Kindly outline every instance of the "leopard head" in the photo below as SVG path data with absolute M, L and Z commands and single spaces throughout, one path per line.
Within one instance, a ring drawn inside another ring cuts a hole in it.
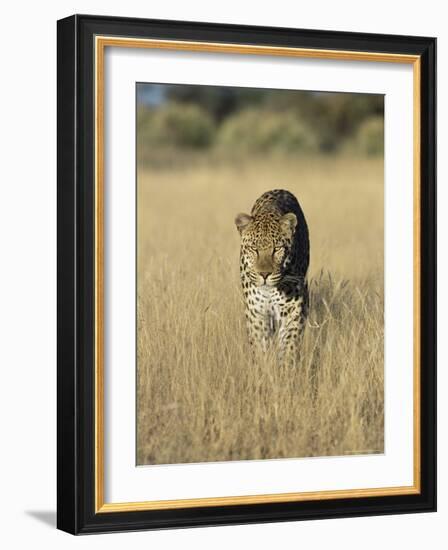
M 242 213 L 236 216 L 235 223 L 241 237 L 241 267 L 247 274 L 252 283 L 258 286 L 275 286 L 281 281 L 287 271 L 287 267 L 291 262 L 291 254 L 297 221 L 296 215 L 291 212 L 282 215 L 272 212 L 264 212 L 254 216 Z

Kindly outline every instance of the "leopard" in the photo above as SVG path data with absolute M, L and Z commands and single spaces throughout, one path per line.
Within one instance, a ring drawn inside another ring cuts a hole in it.
M 282 364 L 296 365 L 300 357 L 300 350 L 309 309 L 309 296 L 307 274 L 310 258 L 310 246 L 308 226 L 302 209 L 296 197 L 289 191 L 282 189 L 274 189 L 264 193 L 255 201 L 250 214 L 240 213 L 235 216 L 235 224 L 240 235 L 240 275 L 249 343 L 253 351 L 265 354 L 272 350 Z

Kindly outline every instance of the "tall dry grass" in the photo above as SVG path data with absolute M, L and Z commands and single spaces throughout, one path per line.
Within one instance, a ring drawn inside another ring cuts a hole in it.
M 137 464 L 155 464 L 374 453 L 383 452 L 384 393 L 383 362 L 383 162 L 379 159 L 324 158 L 245 160 L 233 164 L 202 161 L 193 166 L 138 170 L 138 267 Z M 279 368 L 270 356 L 253 362 L 247 343 L 238 272 L 239 237 L 232 220 L 238 211 L 249 211 L 255 199 L 267 189 L 286 188 L 298 197 L 309 223 L 311 247 L 310 286 L 311 296 L 310 321 L 319 327 L 306 329 L 300 363 L 296 369 Z

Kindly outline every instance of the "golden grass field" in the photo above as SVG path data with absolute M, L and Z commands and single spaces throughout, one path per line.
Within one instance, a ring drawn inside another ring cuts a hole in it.
M 383 310 L 383 158 L 328 157 L 242 160 L 235 163 L 204 161 L 191 165 L 168 168 L 141 168 L 138 172 L 138 257 L 137 464 L 156 464 L 339 455 L 383 452 L 384 441 Z M 300 364 L 294 369 L 279 368 L 271 357 L 254 363 L 248 347 L 239 278 L 239 236 L 233 220 L 237 212 L 249 212 L 255 199 L 266 190 L 283 187 L 296 194 L 309 224 L 311 251 L 309 276 L 311 297 L 310 323 L 319 327 L 306 327 Z

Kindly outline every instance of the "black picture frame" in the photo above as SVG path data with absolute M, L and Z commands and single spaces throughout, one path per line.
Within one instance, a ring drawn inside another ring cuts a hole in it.
M 58 139 L 58 272 L 58 354 L 57 413 L 58 457 L 57 527 L 74 534 L 166 528 L 256 523 L 436 511 L 436 170 L 436 42 L 435 38 L 200 23 L 75 15 L 58 21 L 58 87 L 57 91 Z M 421 346 L 421 390 L 420 425 L 421 489 L 419 494 L 364 497 L 294 502 L 95 513 L 95 462 L 94 319 L 95 300 L 94 267 L 95 253 L 94 240 L 95 222 L 94 65 L 93 44 L 96 35 L 285 47 L 366 52 L 378 52 L 419 56 L 421 64 L 420 115 L 421 170 L 420 181 L 421 257 L 421 307 L 420 324 Z

